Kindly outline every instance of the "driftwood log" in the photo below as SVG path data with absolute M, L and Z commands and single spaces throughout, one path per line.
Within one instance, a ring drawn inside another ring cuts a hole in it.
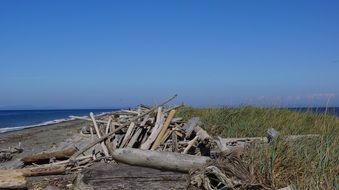
M 26 178 L 24 177 L 38 176 L 49 175 L 60 174 L 64 173 L 66 169 L 66 165 L 61 165 L 57 166 L 37 167 L 19 169 L 9 170 L 0 170 L 0 189 L 25 189 L 26 187 Z
M 72 147 L 62 150 L 46 152 L 43 152 L 27 156 L 21 159 L 25 164 L 38 163 L 45 162 L 49 162 L 50 157 L 51 158 L 61 159 L 67 159 L 71 157 L 77 150 L 76 148 L 72 146 Z
M 211 160 L 209 157 L 201 156 L 197 156 L 177 153 L 169 152 L 163 152 L 147 150 L 143 150 L 130 148 L 125 148 L 121 149 L 116 149 L 112 156 L 114 160 L 127 164 L 152 168 L 164 170 L 176 171 L 181 172 L 188 173 L 190 170 L 201 167 Z

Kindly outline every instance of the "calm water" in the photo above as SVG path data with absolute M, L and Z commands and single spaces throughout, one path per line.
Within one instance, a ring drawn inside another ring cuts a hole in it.
M 317 114 L 323 114 L 325 113 L 329 115 L 337 115 L 335 116 L 339 117 L 339 107 L 334 107 L 324 108 L 326 107 L 310 108 L 302 107 L 300 108 L 288 108 L 291 110 L 301 112 L 311 112 Z
M 70 120 L 69 115 L 81 116 L 88 116 L 90 112 L 92 112 L 97 115 L 108 112 L 115 111 L 114 109 L 76 109 L 72 110 L 67 110 L 10 110 L 8 111 L 0 110 L 0 133 L 32 127 L 46 125 L 55 123 L 59 123 L 65 121 Z

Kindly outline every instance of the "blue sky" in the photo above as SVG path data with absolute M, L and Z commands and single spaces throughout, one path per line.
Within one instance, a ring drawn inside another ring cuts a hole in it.
M 183 102 L 195 106 L 211 106 L 248 104 L 259 105 L 294 106 L 325 106 L 329 99 L 329 106 L 339 106 L 339 1 L 184 1 L 28 1 L 2 0 L 0 4 L 0 109 L 9 106 L 22 106 L 70 108 L 112 107 L 131 106 L 141 103 L 152 104 L 176 93 L 180 95 L 175 103 Z

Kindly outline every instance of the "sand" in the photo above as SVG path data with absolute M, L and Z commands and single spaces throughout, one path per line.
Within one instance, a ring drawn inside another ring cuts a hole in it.
M 74 120 L 72 121 L 68 121 L 56 124 L 31 128 L 24 129 L 19 131 L 14 131 L 0 134 L 0 148 L 5 148 L 18 146 L 19 142 L 21 142 L 21 147 L 25 150 L 20 154 L 16 154 L 15 157 L 22 157 L 33 153 L 40 152 L 44 150 L 47 150 L 55 146 L 69 138 L 73 137 L 75 134 L 79 134 L 79 130 L 86 124 L 86 121 Z
M 14 155 L 11 161 L 7 162 L 0 163 L 0 168 L 6 168 L 11 167 L 17 165 L 11 163 L 17 163 L 17 159 L 18 160 L 25 156 L 54 148 L 62 143 L 75 137 L 75 136 L 79 136 L 79 132 L 82 126 L 89 124 L 90 123 L 86 121 L 74 120 L 60 123 L 37 127 L 24 129 L 19 131 L 14 131 L 0 134 L 0 149 L 5 148 L 14 147 L 18 146 L 19 142 L 21 143 L 21 147 L 25 150 L 22 153 Z M 77 175 L 71 174 L 67 175 L 56 175 L 50 176 L 32 177 L 28 178 L 28 189 L 43 189 L 47 186 L 51 186 L 56 187 L 59 189 L 72 189 L 72 186 L 70 186 Z

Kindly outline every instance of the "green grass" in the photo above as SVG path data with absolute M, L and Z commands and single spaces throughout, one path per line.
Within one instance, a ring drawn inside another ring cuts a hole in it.
M 177 115 L 184 118 L 186 120 L 194 116 L 199 116 L 203 122 L 203 126 L 211 135 L 225 137 L 249 137 L 266 136 L 266 130 L 272 127 L 279 131 L 282 135 L 299 134 L 320 134 L 321 138 L 314 138 L 310 140 L 302 140 L 287 144 L 279 140 L 275 143 L 269 146 L 260 146 L 250 149 L 244 153 L 243 158 L 250 166 L 251 170 L 256 177 L 257 182 L 263 183 L 270 186 L 280 188 L 288 185 L 292 185 L 298 189 L 339 189 L 339 123 L 337 118 L 333 116 L 318 115 L 304 112 L 295 112 L 286 110 L 271 108 L 240 107 L 242 108 L 206 108 L 202 109 L 190 108 L 184 108 L 180 109 Z

